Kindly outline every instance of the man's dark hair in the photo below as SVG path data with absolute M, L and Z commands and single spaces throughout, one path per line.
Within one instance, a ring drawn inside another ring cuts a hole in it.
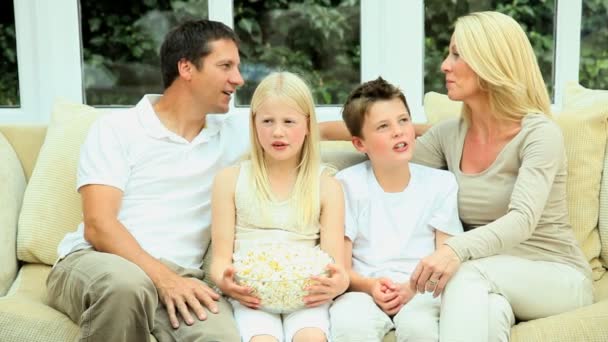
M 220 22 L 208 20 L 195 20 L 184 22 L 170 31 L 166 36 L 160 50 L 160 58 L 164 89 L 167 89 L 179 75 L 177 65 L 180 60 L 184 59 L 192 63 L 200 70 L 204 58 L 212 52 L 210 43 L 223 39 L 232 40 L 238 46 L 239 41 L 237 35 L 231 28 Z
M 411 113 L 405 97 L 399 88 L 386 81 L 382 77 L 378 77 L 377 79 L 363 83 L 353 90 L 348 97 L 343 107 L 342 114 L 343 119 L 349 131 L 352 136 L 362 138 L 362 129 L 364 121 L 370 107 L 376 102 L 390 100 L 397 98 L 402 101 L 411 117 Z

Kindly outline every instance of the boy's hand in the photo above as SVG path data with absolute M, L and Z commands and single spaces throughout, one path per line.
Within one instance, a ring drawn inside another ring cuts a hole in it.
M 314 276 L 310 279 L 314 281 L 314 284 L 305 289 L 310 293 L 303 298 L 304 301 L 307 307 L 315 307 L 331 301 L 332 299 L 345 292 L 349 285 L 349 278 L 347 272 L 343 267 L 336 264 L 329 264 L 327 268 L 330 274 L 329 277 L 321 276 L 322 277 Z
M 435 252 L 421 260 L 416 267 L 410 279 L 410 285 L 412 290 L 422 293 L 427 292 L 434 292 L 433 296 L 436 297 L 440 295 L 449 280 L 458 269 L 460 267 L 461 261 L 454 251 L 448 245 L 441 245 Z
M 237 284 L 234 280 L 234 276 L 235 270 L 232 266 L 226 268 L 223 274 L 220 284 L 217 284 L 221 291 L 226 295 L 236 300 L 243 305 L 253 309 L 259 309 L 260 305 L 260 299 L 252 295 L 253 289 L 245 286 L 241 286 Z
M 205 284 L 195 279 L 182 277 L 172 272 L 166 272 L 155 285 L 157 289 L 161 302 L 165 305 L 169 318 L 171 324 L 173 328 L 179 328 L 179 323 L 177 313 L 180 315 L 187 325 L 192 325 L 194 321 L 189 310 L 189 308 L 195 313 L 199 320 L 205 320 L 207 315 L 201 303 L 214 313 L 219 312 L 215 301 L 219 300 L 219 295 Z
M 397 287 L 390 279 L 384 278 L 376 278 L 373 284 L 371 291 L 371 295 L 375 302 L 382 311 L 386 313 L 388 309 L 392 308 L 394 305 L 393 301 L 398 297 Z
M 394 290 L 390 289 L 387 291 L 391 291 L 397 294 L 396 298 L 391 301 L 391 302 L 386 304 L 386 310 L 382 310 L 389 315 L 392 316 L 399 312 L 403 306 L 409 302 L 417 293 L 413 290 L 412 290 L 408 282 L 404 282 L 406 283 L 401 283 L 396 285 L 396 289 Z

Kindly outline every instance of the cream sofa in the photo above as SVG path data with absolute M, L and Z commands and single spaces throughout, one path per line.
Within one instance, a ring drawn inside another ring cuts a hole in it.
M 81 218 L 80 199 L 74 188 L 78 150 L 91 123 L 100 113 L 96 110 L 86 106 L 59 102 L 54 110 L 49 127 L 35 126 L 0 125 L 0 341 L 71 341 L 78 335 L 78 328 L 68 317 L 47 306 L 45 280 L 56 258 L 56 246 L 66 232 L 74 230 Z M 517 324 L 512 330 L 512 341 L 608 341 L 608 277 L 605 273 L 608 262 L 608 162 L 606 144 L 608 136 L 608 92 L 588 90 L 572 84 L 566 91 L 566 102 L 563 110 L 556 119 L 563 129 L 569 161 L 568 199 L 570 217 L 576 234 L 593 269 L 595 292 L 595 304 L 578 310 L 542 319 Z M 362 156 L 354 152 L 348 142 L 324 142 L 322 147 L 324 159 L 341 168 L 361 160 Z M 458 113 L 460 104 L 449 101 L 444 95 L 430 93 L 425 96 L 425 111 L 430 121 L 435 122 Z M 390 333 L 384 341 L 394 341 L 394 334 Z

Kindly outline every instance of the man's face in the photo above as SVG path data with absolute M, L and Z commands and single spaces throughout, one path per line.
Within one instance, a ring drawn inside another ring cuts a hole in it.
M 410 115 L 402 101 L 398 97 L 390 100 L 378 101 L 371 105 L 366 115 L 361 132 L 363 137 L 353 137 L 353 145 L 361 152 L 366 153 L 372 162 L 385 167 L 393 165 L 396 163 L 407 162 L 412 159 L 415 142 L 415 134 Z
M 212 113 L 226 113 L 229 108 L 229 102 L 237 87 L 242 85 L 244 82 L 239 70 L 240 60 L 237 46 L 232 40 L 226 39 L 221 39 L 209 43 L 212 51 L 210 54 L 203 58 L 202 67 L 198 69 L 194 68 L 191 75 L 192 79 L 191 85 L 194 98 L 199 103 L 205 114 Z

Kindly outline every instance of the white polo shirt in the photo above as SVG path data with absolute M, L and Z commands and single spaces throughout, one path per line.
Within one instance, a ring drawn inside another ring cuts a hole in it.
M 352 241 L 352 254 L 353 270 L 363 276 L 376 278 L 385 277 L 397 282 L 406 282 L 420 260 L 435 251 L 435 229 L 453 235 L 461 233 L 463 228 L 458 216 L 457 203 L 458 188 L 454 175 L 450 172 L 410 163 L 411 178 L 409 184 L 402 192 L 386 193 L 377 182 L 370 161 L 366 161 L 343 170 L 336 175 L 343 185 L 345 196 L 345 236 Z
M 224 167 L 235 164 L 250 149 L 248 119 L 246 115 L 207 115 L 205 128 L 190 142 L 167 129 L 159 120 L 152 106 L 161 97 L 157 95 L 146 95 L 136 106 L 130 109 L 104 115 L 93 124 L 81 149 L 76 188 L 89 184 L 102 184 L 120 189 L 123 193 L 118 219 L 136 239 L 143 249 L 156 258 L 165 258 L 183 267 L 196 268 L 201 267 L 203 256 L 210 242 L 211 208 L 211 188 L 216 173 Z M 82 222 L 75 232 L 67 234 L 57 248 L 60 259 L 71 252 L 92 246 L 84 239 L 84 226 Z

